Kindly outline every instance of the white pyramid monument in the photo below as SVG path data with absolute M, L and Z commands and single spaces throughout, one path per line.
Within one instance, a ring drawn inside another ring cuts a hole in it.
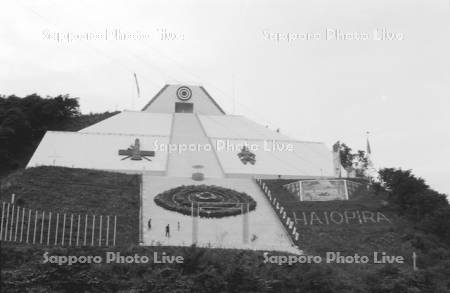
M 140 244 L 145 245 L 177 245 L 188 246 L 194 243 L 198 246 L 299 252 L 271 205 L 253 178 L 322 178 L 334 177 L 333 157 L 331 151 L 322 143 L 295 140 L 249 120 L 242 116 L 227 115 L 202 86 L 166 85 L 159 92 L 141 111 L 125 111 L 77 132 L 48 131 L 45 135 L 30 161 L 28 167 L 47 165 L 106 170 L 142 174 L 140 217 Z M 258 205 L 252 212 L 222 218 L 196 218 L 165 209 L 154 202 L 155 196 L 172 188 L 194 184 L 213 185 L 244 192 L 252 197 Z M 168 225 L 173 228 L 170 237 L 165 236 L 164 229 Z M 151 219 L 151 230 L 145 224 Z
M 191 177 L 196 167 L 200 168 L 206 178 L 247 178 L 255 176 L 266 178 L 275 178 L 280 175 L 284 178 L 325 178 L 334 176 L 332 152 L 323 143 L 301 141 L 288 137 L 249 120 L 242 116 L 227 115 L 202 86 L 166 85 L 157 94 L 141 111 L 125 111 L 77 132 L 47 131 L 27 167 L 47 165 L 106 170 L 131 173 L 142 173 L 160 176 L 177 177 Z M 118 154 L 135 146 L 137 139 L 139 144 L 139 151 L 155 152 L 150 156 L 129 157 Z M 242 146 L 248 146 L 247 149 L 254 160 L 242 160 Z

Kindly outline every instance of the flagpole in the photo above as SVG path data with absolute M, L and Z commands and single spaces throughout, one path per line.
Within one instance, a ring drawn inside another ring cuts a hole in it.
M 370 177 L 375 178 L 375 175 L 378 171 L 377 170 L 374 166 L 372 158 L 372 153 L 370 143 L 370 139 L 369 141 L 370 136 L 370 132 L 368 131 L 366 131 L 366 154 L 368 161 L 368 169 L 367 167 L 368 174 Z
M 137 75 L 136 73 L 132 73 L 134 74 L 134 78 L 136 87 L 137 98 L 141 97 L 140 96 L 140 89 L 138 81 Z M 135 110 L 135 107 L 134 98 L 132 98 L 132 110 Z
M 366 151 L 369 156 L 371 153 L 371 149 L 369 140 L 370 132 L 368 131 L 366 131 Z

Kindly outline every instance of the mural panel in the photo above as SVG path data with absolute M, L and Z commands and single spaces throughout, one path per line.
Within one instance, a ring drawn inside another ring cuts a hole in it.
M 340 200 L 346 200 L 347 198 L 345 184 L 345 180 L 309 180 L 305 181 L 301 181 L 301 201 L 317 201 Z

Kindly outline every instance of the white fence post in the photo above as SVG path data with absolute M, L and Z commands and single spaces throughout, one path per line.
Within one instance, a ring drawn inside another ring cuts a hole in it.
M 346 200 L 350 199 L 349 198 L 349 194 L 348 189 L 347 180 L 344 180 L 345 197 Z
M 36 209 L 35 214 L 35 220 L 33 234 L 33 244 L 35 244 L 36 233 L 37 227 L 37 218 L 38 212 Z
M 72 240 L 72 236 L 73 220 L 73 214 L 71 214 L 70 222 L 70 226 L 69 241 L 69 246 L 71 246 Z
M 95 230 L 95 215 L 93 215 L 92 230 L 92 237 L 91 246 L 94 246 L 94 242 Z
M 65 234 L 66 218 L 66 213 L 64 213 L 63 218 L 63 225 L 62 238 L 61 245 L 64 246 Z
M 14 222 L 14 205 L 12 205 L 11 208 L 12 208 L 11 211 L 11 217 L 10 230 L 9 241 L 12 241 L 12 234 Z
M 7 241 L 8 241 L 8 231 L 9 217 L 9 213 L 10 205 L 8 202 L 7 207 L 7 213 L 6 218 L 5 229 L 5 233 L 4 240 Z
M 100 215 L 99 226 L 99 246 L 101 246 L 102 232 L 102 215 Z
M 197 209 L 194 208 L 194 202 L 192 202 L 191 208 L 192 208 L 191 212 L 192 218 L 192 244 L 195 245 L 197 244 L 198 240 L 198 221 L 197 216 L 199 217 L 199 213 L 200 211 L 198 206 Z M 195 211 L 196 209 L 198 214 L 196 216 Z
M 32 212 L 30 208 L 29 210 L 28 219 L 27 232 L 26 239 L 26 243 L 29 243 L 29 236 L 31 221 L 31 214 Z
M 109 246 L 109 225 L 110 217 L 108 214 L 107 219 L 107 224 L 106 239 L 106 246 Z
M 6 218 L 5 229 L 5 233 L 4 240 L 7 241 L 8 241 L 8 231 L 9 217 L 9 213 L 10 205 L 8 202 L 7 207 L 7 213 Z
M 47 238 L 47 245 L 50 245 L 50 241 L 51 227 L 51 222 L 52 214 L 53 213 L 49 212 L 49 221 L 48 225 Z
M 82 215 L 78 214 L 78 220 L 77 235 L 76 246 L 80 245 L 79 244 L 79 240 L 80 224 L 80 220 L 81 216 Z
M 55 234 L 55 245 L 57 245 L 58 234 L 59 218 L 59 213 L 57 213 L 56 223 Z
M 114 231 L 113 246 L 117 245 L 116 244 L 116 234 L 117 220 L 117 216 L 114 216 Z
M 84 229 L 85 227 L 84 231 L 85 229 L 84 234 L 84 246 L 86 246 L 87 242 L 87 230 L 88 220 L 88 216 L 86 213 L 85 221 L 85 225 Z
M 45 215 L 45 211 L 42 212 L 41 224 L 40 239 L 40 244 L 42 244 L 43 240 L 43 233 L 44 227 Z
M 25 208 L 23 208 L 22 211 L 22 215 L 21 226 L 20 241 L 21 243 L 23 239 L 23 234 L 24 220 Z
M 16 243 L 17 239 L 18 225 L 20 213 L 20 207 L 17 207 L 16 224 L 15 229 L 14 240 Z
M 0 240 L 3 240 L 3 226 L 4 218 L 5 206 L 5 202 L 3 202 L 2 205 L 2 214 L 1 219 L 0 234 Z
M 0 240 L 4 241 L 32 243 L 33 244 L 43 244 L 50 245 L 52 226 L 52 212 L 47 212 L 47 218 L 48 222 L 46 226 L 46 211 L 39 212 L 36 208 L 34 215 L 34 227 L 32 232 L 32 209 L 28 209 L 28 216 L 25 216 L 27 208 L 21 207 L 2 201 L 2 207 L 0 227 Z M 98 245 L 101 247 L 105 242 L 105 246 L 109 246 L 110 236 L 110 215 L 106 216 L 106 232 L 105 241 L 103 241 L 103 215 L 99 215 L 98 234 Z M 74 214 L 70 214 L 69 246 L 71 247 L 74 233 Z M 92 223 L 91 246 L 95 246 L 96 237 L 95 233 L 96 225 L 95 221 L 96 215 L 92 215 Z M 65 245 L 65 235 L 67 214 L 65 212 L 63 216 L 61 242 L 61 246 Z M 59 213 L 56 213 L 55 233 L 54 237 L 55 245 L 58 245 L 59 223 Z M 78 218 L 76 240 L 76 246 L 79 246 L 80 239 L 81 219 L 81 215 L 78 213 Z M 113 246 L 116 246 L 117 232 L 117 216 L 114 216 L 113 239 Z M 84 245 L 86 245 L 87 240 L 88 214 L 86 214 L 85 222 Z M 47 227 L 47 233 L 45 234 L 44 227 Z M 41 221 L 38 228 L 38 220 Z

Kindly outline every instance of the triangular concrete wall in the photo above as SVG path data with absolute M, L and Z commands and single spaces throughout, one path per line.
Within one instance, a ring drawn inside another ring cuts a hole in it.
M 193 113 L 211 115 L 224 115 L 225 113 L 203 87 L 199 86 L 170 85 L 165 85 L 160 91 L 142 110 L 143 112 L 162 113 L 175 113 L 175 103 L 193 103 Z M 187 92 L 191 91 L 189 99 L 182 99 L 178 92 L 180 88 L 187 88 Z

